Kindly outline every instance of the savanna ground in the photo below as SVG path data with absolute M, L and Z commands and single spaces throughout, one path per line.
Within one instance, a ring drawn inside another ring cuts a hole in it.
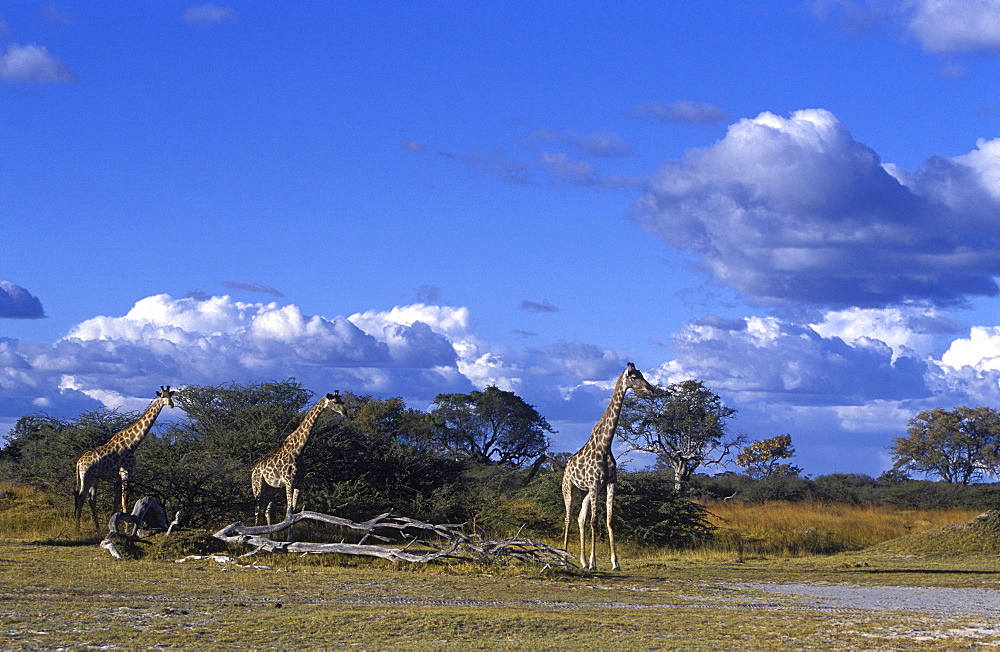
M 646 649 L 683 648 L 908 649 L 1000 645 L 997 612 L 945 613 L 936 609 L 908 610 L 903 603 L 872 609 L 761 589 L 761 585 L 805 585 L 821 587 L 943 587 L 1000 591 L 1000 536 L 995 519 L 980 519 L 970 510 L 908 511 L 810 504 L 708 505 L 720 530 L 713 544 L 687 551 L 644 550 L 622 545 L 623 571 L 558 572 L 526 567 L 459 563 L 404 565 L 356 557 L 261 555 L 225 564 L 208 558 L 176 561 L 194 553 L 209 554 L 218 542 L 199 532 L 153 537 L 140 560 L 116 561 L 97 545 L 101 534 L 78 531 L 66 515 L 46 514 L 42 503 L 19 491 L 21 499 L 0 506 L 0 648 L 145 648 L 520 649 Z M 230 549 L 221 552 L 235 557 L 246 550 Z

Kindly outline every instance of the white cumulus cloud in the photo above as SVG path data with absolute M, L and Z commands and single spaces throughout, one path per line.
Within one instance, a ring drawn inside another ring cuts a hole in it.
M 566 344 L 544 349 L 505 351 L 476 336 L 468 308 L 419 304 L 356 313 L 348 317 L 309 315 L 293 304 L 239 302 L 228 296 L 174 298 L 165 294 L 143 298 L 122 316 L 95 316 L 76 325 L 64 338 L 49 344 L 0 339 L 0 421 L 17 418 L 42 406 L 63 412 L 70 408 L 80 411 L 98 402 L 111 408 L 148 402 L 147 392 L 161 385 L 216 384 L 231 382 L 253 382 L 294 377 L 315 392 L 339 389 L 382 396 L 400 395 L 416 407 L 426 407 L 438 393 L 467 391 L 492 384 L 518 392 L 545 407 L 543 413 L 572 416 L 574 407 L 594 408 L 588 396 L 566 402 L 559 388 L 574 387 L 587 377 L 613 377 L 625 363 L 606 350 L 591 345 Z
M 911 0 L 907 5 L 910 9 L 908 28 L 927 51 L 937 53 L 988 51 L 1000 51 L 1000 0 Z
M 1000 371 L 1000 327 L 994 326 L 976 326 L 971 328 L 969 337 L 956 339 L 941 357 L 941 362 L 951 368 L 957 370 L 967 366 L 977 371 Z
M 923 379 L 927 362 L 915 357 L 895 357 L 890 344 L 869 335 L 857 337 L 849 342 L 838 336 L 825 337 L 812 327 L 772 317 L 754 316 L 730 320 L 710 317 L 690 322 L 673 338 L 678 359 L 658 370 L 654 377 L 668 377 L 672 383 L 683 377 L 701 379 L 710 387 L 735 393 L 749 400 L 766 396 L 767 400 L 810 405 L 854 404 L 875 399 L 907 399 L 927 396 L 929 392 Z
M 6 52 L 0 55 L 0 79 L 10 82 L 59 83 L 71 83 L 75 81 L 75 77 L 65 64 L 48 52 L 45 46 L 35 44 L 21 45 L 12 43 L 7 46 Z
M 835 308 L 880 307 L 914 301 L 943 305 L 960 304 L 972 295 L 996 296 L 1000 290 L 993 278 L 1000 274 L 1000 197 L 994 193 L 1000 168 L 999 144 L 983 140 L 975 151 L 957 158 L 934 157 L 911 175 L 882 163 L 876 153 L 856 140 L 831 112 L 819 109 L 797 111 L 787 118 L 768 113 L 730 125 L 725 137 L 710 147 L 691 150 L 678 162 L 667 163 L 653 175 L 647 192 L 635 207 L 635 221 L 668 244 L 697 254 L 720 281 L 764 304 L 804 303 Z

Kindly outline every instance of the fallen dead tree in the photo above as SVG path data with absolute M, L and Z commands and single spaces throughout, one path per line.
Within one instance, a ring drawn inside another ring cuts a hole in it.
M 359 523 L 340 517 L 315 512 L 304 511 L 288 516 L 280 523 L 262 526 L 246 526 L 235 522 L 212 535 L 226 542 L 248 545 L 256 548 L 246 555 L 255 554 L 260 551 L 314 554 L 327 554 L 332 553 L 376 557 L 394 561 L 425 563 L 441 559 L 453 559 L 480 562 L 514 559 L 537 564 L 547 568 L 569 568 L 575 566 L 572 554 L 519 535 L 499 541 L 485 540 L 478 536 L 465 534 L 463 525 L 438 525 L 386 513 L 364 522 Z M 312 520 L 347 528 L 364 534 L 358 543 L 321 543 L 276 541 L 266 536 L 282 531 L 296 523 L 306 520 Z
M 122 556 L 115 545 L 114 539 L 118 537 L 124 537 L 134 541 L 162 532 L 169 534 L 178 523 L 181 515 L 180 510 L 176 513 L 174 519 L 169 525 L 166 521 L 166 516 L 163 508 L 155 498 L 147 496 L 136 501 L 130 514 L 117 512 L 112 515 L 109 522 L 109 532 L 100 543 L 100 547 L 107 549 L 114 559 L 123 560 Z M 133 524 L 133 530 L 131 534 L 122 533 L 121 528 L 123 524 Z

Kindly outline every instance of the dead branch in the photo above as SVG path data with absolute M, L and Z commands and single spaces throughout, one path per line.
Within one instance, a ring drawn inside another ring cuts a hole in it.
M 100 547 L 107 549 L 112 556 L 118 560 L 123 559 L 113 541 L 116 537 L 125 536 L 132 540 L 144 538 L 156 533 L 165 531 L 169 533 L 179 520 L 180 512 L 175 515 L 174 522 L 168 526 L 163 508 L 155 498 L 146 496 L 136 501 L 130 515 L 119 511 L 112 515 L 109 522 L 109 532 L 101 542 Z M 133 530 L 131 534 L 123 534 L 120 529 L 123 523 L 133 524 Z
M 313 512 L 304 511 L 286 517 L 281 523 L 265 526 L 246 526 L 235 522 L 212 535 L 224 541 L 252 546 L 258 551 L 322 554 L 333 553 L 376 557 L 394 561 L 425 563 L 440 559 L 456 559 L 478 562 L 488 562 L 509 558 L 539 564 L 547 568 L 555 567 L 564 568 L 575 566 L 571 553 L 517 535 L 501 541 L 492 541 L 465 534 L 463 525 L 449 524 L 433 524 L 386 513 L 361 523 L 339 517 Z M 275 541 L 265 536 L 281 531 L 302 520 L 314 520 L 336 525 L 364 533 L 360 543 L 320 543 Z M 397 544 L 401 547 L 365 544 L 371 538 L 386 544 Z

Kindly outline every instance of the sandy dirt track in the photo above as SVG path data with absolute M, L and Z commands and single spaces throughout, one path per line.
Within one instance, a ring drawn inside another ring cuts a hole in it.
M 820 583 L 753 583 L 746 586 L 754 589 L 800 597 L 805 601 L 813 602 L 814 606 L 838 609 L 858 609 L 876 611 L 912 611 L 947 616 L 991 616 L 1000 615 L 1000 591 L 989 589 L 928 587 L 865 587 Z

